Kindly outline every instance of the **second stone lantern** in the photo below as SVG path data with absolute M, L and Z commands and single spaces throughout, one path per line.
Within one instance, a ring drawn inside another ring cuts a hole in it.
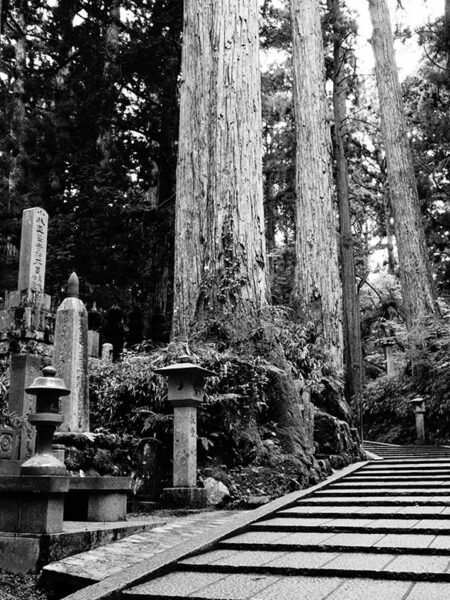
M 155 370 L 155 373 L 168 377 L 168 402 L 174 407 L 173 460 L 173 487 L 163 489 L 163 501 L 178 507 L 201 508 L 206 506 L 206 490 L 197 486 L 197 409 L 203 400 L 204 392 L 204 379 L 215 374 L 195 364 L 186 361 L 190 357 L 180 357 L 180 364 L 174 364 Z

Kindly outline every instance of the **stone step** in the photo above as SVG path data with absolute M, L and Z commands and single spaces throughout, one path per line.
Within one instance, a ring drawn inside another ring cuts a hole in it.
M 364 507 L 371 506 L 386 505 L 390 506 L 397 505 L 409 506 L 413 505 L 424 506 L 450 506 L 450 495 L 446 496 L 442 496 L 430 495 L 426 496 L 412 495 L 371 495 L 373 496 L 350 495 L 344 494 L 319 497 L 316 494 L 306 499 L 299 501 L 298 504 L 303 505 L 325 505 L 334 506 L 338 504 Z
M 398 469 L 390 471 L 386 470 L 376 470 L 366 471 L 365 469 L 361 469 L 361 471 L 357 471 L 354 475 L 350 475 L 344 479 L 347 481 L 356 481 L 360 479 L 369 479 L 379 480 L 388 477 L 388 478 L 403 479 L 409 477 L 413 479 L 432 479 L 441 477 L 450 479 L 450 470 L 444 469 L 438 469 L 434 471 L 427 469 L 428 470 L 420 469 L 407 469 L 399 471 Z
M 317 551 L 331 549 L 337 552 L 357 551 L 362 552 L 401 552 L 417 553 L 425 555 L 440 553 L 450 555 L 450 534 L 405 533 L 365 532 L 326 532 L 322 531 L 294 532 L 283 530 L 272 531 L 259 529 L 242 533 L 219 543 L 217 549 L 238 550 L 242 548 L 251 549 L 263 549 L 273 551 L 310 550 Z
M 450 491 L 450 484 L 448 480 L 436 479 L 431 481 L 417 478 L 412 481 L 394 481 L 396 480 L 388 481 L 382 479 L 379 481 L 348 481 L 338 482 L 331 485 L 326 489 L 359 489 L 366 490 L 383 488 L 388 487 L 391 489 L 402 488 L 418 488 L 416 489 L 443 488 Z
M 399 472 L 412 470 L 412 471 L 425 473 L 430 472 L 441 471 L 448 472 L 450 468 L 450 463 L 430 463 L 428 464 L 423 462 L 417 463 L 409 463 L 405 462 L 392 464 L 385 464 L 383 460 L 377 463 L 369 463 L 358 471 L 360 473 L 384 471 L 387 470 L 391 472 Z
M 364 467 L 366 469 L 375 468 L 379 469 L 381 465 L 386 468 L 392 468 L 410 466 L 419 466 L 426 468 L 434 466 L 438 466 L 441 468 L 450 468 L 450 462 L 448 458 L 435 458 L 432 460 L 426 460 L 419 458 L 406 458 L 396 459 L 390 458 L 392 459 L 385 459 L 371 463 L 370 463 Z
M 395 516 L 395 519 L 434 519 L 439 520 L 445 518 L 450 518 L 450 507 L 438 506 L 419 506 L 413 505 L 409 507 L 389 506 L 368 507 L 354 506 L 344 506 L 340 507 L 328 506 L 298 506 L 277 512 L 276 515 L 281 518 L 295 516 L 309 518 L 314 518 L 320 516 L 332 518 L 357 518 L 361 517 L 374 519 L 379 518 L 386 518 L 386 516 Z
M 300 551 L 286 552 L 259 550 L 255 551 L 249 550 L 240 551 L 232 550 L 216 550 L 186 559 L 179 563 L 179 569 L 197 572 L 218 572 L 231 573 L 236 571 L 272 575 L 313 575 L 333 577 L 351 576 L 356 577 L 361 576 L 392 579 L 401 578 L 416 579 L 425 580 L 450 581 L 450 573 L 447 572 L 450 565 L 450 556 L 445 554 L 425 555 L 406 554 L 398 555 L 391 553 L 358 553 L 354 552 L 342 553 L 326 551 Z
M 450 457 L 450 455 L 446 454 L 436 454 L 432 455 L 414 454 L 413 453 L 400 457 L 396 455 L 391 455 L 387 454 L 382 456 L 378 455 L 382 460 L 378 462 L 383 462 L 393 460 L 448 460 Z
M 450 497 L 450 489 L 434 487 L 425 490 L 417 485 L 411 488 L 406 487 L 392 488 L 387 487 L 373 488 L 365 488 L 361 489 L 359 495 L 363 499 L 367 496 L 377 497 L 378 496 L 427 496 L 425 497 L 437 496 Z M 356 492 L 354 488 L 346 489 L 328 489 L 315 493 L 316 498 L 333 496 L 337 497 L 354 496 Z
M 170 574 L 142 584 L 121 594 L 127 600 L 175 600 L 194 599 L 213 600 L 222 599 L 245 600 L 252 598 L 259 600 L 352 600 L 358 599 L 373 600 L 383 599 L 393 600 L 448 600 L 448 583 L 388 579 L 336 577 L 259 575 L 242 573 L 233 574 L 179 571 Z
M 398 534 L 419 532 L 425 534 L 450 534 L 450 519 L 444 518 L 440 520 L 432 519 L 418 519 L 410 518 L 400 519 L 383 517 L 374 519 L 367 517 L 352 516 L 339 518 L 330 518 L 326 516 L 318 517 L 291 517 L 285 516 L 281 517 L 275 516 L 273 518 L 255 523 L 250 527 L 249 531 L 285 531 L 300 532 L 365 533 L 369 532 Z

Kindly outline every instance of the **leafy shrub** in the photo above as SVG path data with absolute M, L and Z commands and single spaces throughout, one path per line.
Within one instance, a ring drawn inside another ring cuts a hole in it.
M 421 344 L 414 344 L 408 355 L 408 368 L 394 377 L 382 377 L 368 384 L 365 391 L 363 404 L 365 427 L 365 435 L 367 439 L 396 443 L 413 443 L 416 437 L 414 412 L 408 401 L 419 396 L 425 398 L 425 429 L 428 440 L 432 443 L 448 443 L 450 439 L 450 363 L 448 359 L 450 348 L 450 338 L 437 336 L 434 332 L 434 339 L 429 335 L 420 335 Z

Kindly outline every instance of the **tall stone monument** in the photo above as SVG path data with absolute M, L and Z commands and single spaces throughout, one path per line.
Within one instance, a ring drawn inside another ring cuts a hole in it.
M 59 428 L 63 431 L 80 432 L 89 431 L 88 365 L 88 315 L 85 305 L 79 298 L 79 279 L 73 272 L 68 281 L 67 296 L 58 308 L 56 315 L 53 361 L 58 376 L 62 378 L 71 391 L 69 395 L 62 400 L 62 413 L 64 417 L 64 422 Z
M 52 337 L 52 319 L 50 311 L 51 297 L 44 293 L 45 280 L 48 216 L 44 209 L 36 207 L 23 211 L 19 269 L 17 290 L 5 293 L 5 308 L 0 311 L 0 342 L 6 352 L 11 352 L 11 381 L 9 393 L 9 409 L 20 417 L 24 417 L 35 409 L 35 398 L 26 393 L 26 389 L 40 372 L 42 356 L 50 356 Z M 34 435 L 31 429 L 22 427 L 22 431 L 0 430 L 0 436 L 3 445 L 7 444 L 10 435 L 10 451 L 1 458 L 25 460 L 30 457 L 34 448 Z

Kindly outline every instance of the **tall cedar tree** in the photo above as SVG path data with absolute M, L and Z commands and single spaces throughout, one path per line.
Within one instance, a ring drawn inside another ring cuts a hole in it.
M 325 92 L 324 53 L 318 0 L 291 0 L 291 10 L 293 45 L 294 103 L 296 126 L 296 185 L 297 207 L 296 230 L 296 250 L 297 262 L 294 286 L 294 300 L 300 311 L 307 319 L 313 322 L 324 339 L 327 352 L 338 373 L 343 371 L 343 355 L 341 286 L 339 274 L 337 225 L 333 197 L 333 188 L 331 162 L 331 139 Z
M 412 160 L 403 108 L 401 91 L 395 59 L 389 12 L 386 0 L 368 0 L 373 29 L 372 44 L 374 54 L 379 100 L 382 132 L 385 145 L 391 204 L 399 256 L 400 276 L 403 298 L 403 303 L 407 326 L 411 328 L 420 324 L 426 316 L 438 313 L 433 282 L 427 255 L 427 250 Z
M 194 323 L 203 323 L 209 318 L 224 319 L 237 330 L 267 302 L 266 266 L 262 193 L 262 159 L 258 13 L 258 0 L 210 0 L 200 3 L 193 0 L 186 0 L 184 11 L 179 147 L 177 175 L 173 334 L 175 338 L 187 337 Z
M 363 368 L 361 342 L 360 309 L 356 285 L 353 236 L 351 224 L 349 189 L 349 178 L 347 156 L 347 143 L 348 139 L 346 105 L 347 92 L 346 51 L 344 44 L 347 33 L 344 24 L 339 0 L 331 0 L 330 5 L 333 28 L 333 103 L 335 124 L 334 129 L 334 150 L 336 165 L 336 178 L 340 226 L 340 246 L 343 295 L 343 315 L 345 348 L 346 382 L 346 390 L 349 397 L 353 397 L 358 403 L 361 401 Z
M 14 104 L 10 127 L 10 131 L 12 143 L 11 161 L 8 184 L 8 213 L 13 215 L 17 214 L 20 203 L 19 199 L 24 177 L 24 165 L 26 154 L 25 148 L 26 138 L 26 109 L 25 94 L 27 47 L 27 22 L 28 4 L 27 0 L 21 0 L 17 5 L 13 27 L 13 36 L 15 40 L 15 65 L 13 77 L 13 88 Z

